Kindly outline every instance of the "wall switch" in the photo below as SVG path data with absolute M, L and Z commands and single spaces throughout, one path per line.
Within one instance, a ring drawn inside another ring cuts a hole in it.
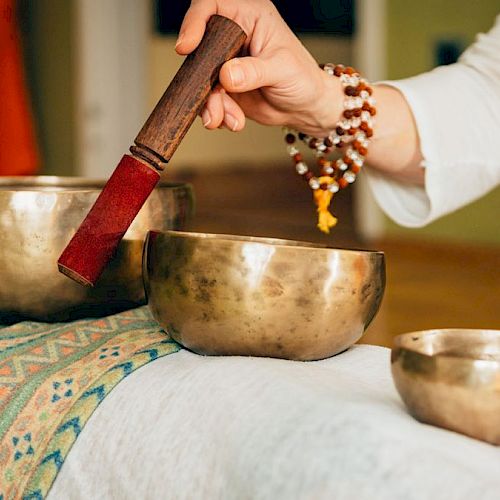
M 464 48 L 464 42 L 458 39 L 441 39 L 436 42 L 434 51 L 435 57 L 435 64 L 438 66 L 451 64 L 456 63 L 458 59 Z

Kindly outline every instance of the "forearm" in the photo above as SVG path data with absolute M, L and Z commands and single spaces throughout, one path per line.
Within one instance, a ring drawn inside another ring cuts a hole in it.
M 395 88 L 384 85 L 375 85 L 374 90 L 374 96 L 376 100 L 377 113 L 373 139 L 370 145 L 367 163 L 371 167 L 387 174 L 398 180 L 420 185 L 424 185 L 424 169 L 421 165 L 423 159 L 420 147 L 416 125 L 410 108 L 404 96 Z

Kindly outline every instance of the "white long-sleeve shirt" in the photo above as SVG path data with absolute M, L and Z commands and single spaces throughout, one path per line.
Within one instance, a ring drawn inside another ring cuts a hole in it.
M 425 170 L 425 186 L 421 187 L 396 181 L 377 171 L 368 169 L 366 173 L 375 198 L 385 213 L 401 226 L 420 227 L 477 199 L 500 184 L 500 152 L 496 149 L 500 143 L 500 14 L 493 28 L 486 34 L 479 34 L 474 44 L 465 51 L 456 64 L 440 67 L 418 76 L 397 81 L 384 82 L 398 89 L 405 97 L 413 113 L 419 135 Z

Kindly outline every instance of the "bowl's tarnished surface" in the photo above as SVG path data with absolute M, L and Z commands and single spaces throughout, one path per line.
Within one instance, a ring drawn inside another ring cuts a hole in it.
M 332 249 L 304 243 L 259 238 L 174 232 L 151 232 L 146 240 L 144 259 L 144 276 L 149 305 L 156 319 L 175 339 L 188 348 L 201 354 L 266 356 L 302 360 L 321 359 L 338 353 L 348 348 L 359 339 L 379 308 L 385 285 L 385 266 L 383 253 Z
M 80 178 L 41 176 L 37 177 L 10 177 L 0 178 L 0 324 L 27 318 L 38 320 L 66 320 L 79 318 L 88 315 L 103 315 L 145 303 L 141 269 L 143 242 L 148 229 L 182 229 L 187 218 L 191 215 L 193 203 L 191 187 L 187 185 L 163 184 L 155 189 L 127 232 L 114 258 L 100 280 L 94 288 L 85 288 L 59 273 L 57 266 L 58 257 L 90 209 L 105 182 Z
M 393 378 L 397 389 L 412 415 L 420 421 L 448 429 L 500 446 L 500 331 L 490 330 L 444 329 L 404 334 L 396 337 L 391 357 Z

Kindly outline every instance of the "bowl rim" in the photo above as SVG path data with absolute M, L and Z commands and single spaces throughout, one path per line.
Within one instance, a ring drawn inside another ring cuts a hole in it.
M 383 258 L 385 254 L 383 251 L 356 249 L 346 249 L 329 246 L 325 244 L 296 240 L 258 236 L 239 235 L 220 233 L 213 233 L 197 232 L 169 230 L 163 231 L 152 230 L 148 232 L 172 237 L 190 239 L 216 240 L 223 242 L 227 242 L 265 245 L 273 247 L 293 249 L 314 250 L 321 251 L 321 250 L 342 252 L 354 254 L 359 254 L 376 255 Z
M 500 330 L 492 329 L 470 328 L 435 328 L 437 329 L 420 330 L 397 335 L 393 340 L 392 352 L 399 351 L 403 351 L 429 359 L 444 359 L 465 362 L 475 362 L 480 361 L 486 363 L 492 363 L 497 365 L 500 370 L 500 356 L 491 359 L 467 354 L 467 353 L 456 354 L 448 352 L 436 352 L 430 353 L 426 352 L 420 347 L 412 347 L 410 342 L 416 342 L 425 336 L 448 335 L 459 332 L 466 335 L 472 335 L 480 333 L 500 338 Z
M 51 192 L 50 188 L 63 188 L 57 191 L 67 193 L 76 191 L 85 192 L 100 190 L 105 186 L 107 179 L 103 178 L 99 178 L 75 176 L 35 175 L 33 176 L 8 176 L 0 177 L 0 193 L 14 193 L 19 192 L 19 187 L 24 192 Z M 168 188 L 174 190 L 192 190 L 192 184 L 183 182 L 175 182 L 160 180 L 157 188 Z M 38 189 L 40 188 L 48 188 L 50 189 Z

